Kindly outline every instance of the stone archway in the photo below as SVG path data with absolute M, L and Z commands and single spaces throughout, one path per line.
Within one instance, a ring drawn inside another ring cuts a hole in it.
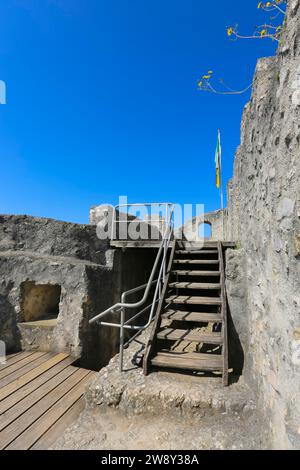
M 202 221 L 200 221 L 198 225 L 198 235 L 200 238 L 209 239 L 209 240 L 212 239 L 213 235 L 213 229 L 212 224 L 210 221 L 204 220 Z
M 218 211 L 209 212 L 195 217 L 186 222 L 183 226 L 177 229 L 178 236 L 183 236 L 186 241 L 197 241 L 205 239 L 212 241 L 224 240 L 224 233 L 226 233 L 225 227 L 226 223 L 226 215 L 225 211 L 217 210 Z M 205 226 L 202 230 L 203 234 L 199 231 L 202 224 L 212 227 L 205 232 Z

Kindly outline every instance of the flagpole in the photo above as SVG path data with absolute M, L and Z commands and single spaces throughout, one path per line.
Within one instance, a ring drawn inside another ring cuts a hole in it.
M 221 145 L 221 138 L 220 129 L 218 129 L 218 137 L 220 144 L 220 202 L 222 214 L 222 232 L 223 240 L 225 239 L 224 228 L 224 210 L 223 191 L 223 181 L 222 172 Z

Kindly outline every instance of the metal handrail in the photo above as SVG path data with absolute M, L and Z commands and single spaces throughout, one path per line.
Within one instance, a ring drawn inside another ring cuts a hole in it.
M 142 330 L 148 327 L 153 320 L 155 307 L 160 299 L 163 284 L 165 280 L 167 255 L 173 233 L 174 226 L 173 222 L 174 206 L 167 203 L 169 210 L 167 224 L 152 270 L 147 283 L 129 290 L 122 293 L 121 300 L 122 301 L 115 304 L 88 321 L 91 324 L 98 321 L 108 314 L 113 312 L 120 314 L 120 323 L 99 322 L 100 325 L 120 328 L 120 343 L 119 347 L 120 361 L 120 371 L 123 370 L 124 329 L 135 330 Z M 152 303 L 147 306 L 133 316 L 129 320 L 125 321 L 125 312 L 126 308 L 133 309 L 143 306 L 147 300 L 151 288 L 154 284 L 156 285 L 153 297 Z M 131 325 L 129 324 L 148 310 L 151 307 L 148 319 L 145 325 Z M 127 303 L 125 298 L 129 295 L 138 292 L 145 289 L 143 296 L 139 301 L 132 303 Z M 161 259 L 158 276 L 154 281 L 154 277 L 157 271 L 160 259 Z M 135 334 L 132 339 L 136 336 Z M 127 344 L 131 341 L 129 340 Z

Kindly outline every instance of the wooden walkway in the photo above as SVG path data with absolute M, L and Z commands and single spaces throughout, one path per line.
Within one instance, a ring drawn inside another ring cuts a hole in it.
M 48 449 L 68 426 L 77 419 L 84 406 L 83 394 L 87 384 L 94 376 L 95 372 L 73 366 L 75 359 L 64 353 L 50 353 L 25 351 L 9 355 L 5 364 L 0 365 L 0 448 L 9 450 Z

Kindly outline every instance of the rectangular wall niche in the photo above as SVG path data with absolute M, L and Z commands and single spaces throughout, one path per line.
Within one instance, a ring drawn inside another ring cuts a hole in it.
M 61 293 L 61 285 L 41 284 L 36 284 L 33 282 L 27 281 L 21 284 L 21 313 L 23 322 L 27 322 L 50 319 L 53 319 L 57 317 L 59 313 L 59 305 Z

